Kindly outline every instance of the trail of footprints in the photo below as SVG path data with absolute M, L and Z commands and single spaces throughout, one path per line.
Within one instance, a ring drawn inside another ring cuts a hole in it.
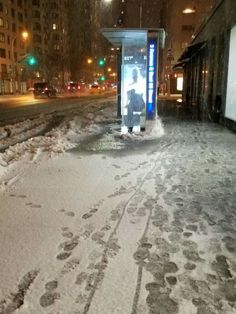
M 92 217 L 99 209 L 99 207 L 103 204 L 104 200 L 105 199 L 102 199 L 90 209 L 89 212 L 85 213 L 82 217 L 83 219 L 87 219 Z
M 25 205 L 30 207 L 33 208 L 41 208 L 43 207 L 39 204 L 37 204 L 32 202 L 29 202 L 25 203 Z M 23 199 L 25 199 L 28 197 L 24 194 L 20 194 L 18 195 L 16 194 L 12 193 L 8 195 L 11 197 Z
M 59 277 L 67 274 L 78 269 L 80 262 L 79 258 L 72 257 L 72 254 L 78 245 L 80 239 L 85 240 L 89 237 L 99 245 L 105 245 L 106 242 L 101 239 L 106 235 L 104 234 L 112 228 L 108 223 L 102 227 L 100 231 L 94 232 L 94 228 L 93 225 L 89 225 L 85 226 L 85 230 L 79 235 L 74 235 L 72 231 L 67 227 L 62 227 L 62 237 L 67 240 L 59 244 L 59 252 L 55 258 L 59 261 L 64 261 L 70 258 L 63 266 L 60 272 Z M 25 275 L 18 285 L 19 289 L 17 293 L 12 293 L 11 301 L 10 303 L 5 300 L 0 301 L 0 314 L 9 314 L 21 307 L 24 303 L 24 297 L 29 287 L 36 277 L 39 271 L 32 271 Z M 61 298 L 60 293 L 56 292 L 59 284 L 58 279 L 53 280 L 49 281 L 45 284 L 45 293 L 40 297 L 39 301 L 40 307 L 48 307 L 52 305 Z M 92 264 L 87 265 L 88 273 L 84 272 L 80 272 L 76 277 L 75 284 L 79 285 L 86 280 L 86 284 L 85 291 L 89 291 L 91 289 L 93 280 L 96 276 L 98 269 L 105 269 L 107 262 Z M 104 201 L 103 199 L 96 204 L 95 204 L 87 214 L 83 215 L 83 219 L 87 219 L 97 212 Z M 69 217 L 74 217 L 75 213 L 72 211 L 67 211 L 63 208 L 58 211 Z M 116 251 L 119 247 L 113 241 L 110 245 L 110 256 L 114 256 L 115 253 L 111 253 L 112 251 Z M 79 294 L 76 300 L 76 302 L 82 303 L 86 301 L 86 295 Z M 41 205 L 31 202 L 27 202 L 26 205 L 32 208 L 41 208 Z M 12 193 L 8 196 L 24 199 L 28 196 L 21 194 L 19 195 Z
M 28 291 L 39 273 L 39 272 L 40 271 L 37 269 L 30 271 L 23 276 L 19 282 L 17 286 L 17 290 L 13 292 L 11 292 L 7 299 L 1 300 L 0 303 L 0 314 L 10 314 L 12 313 L 21 307 L 24 303 L 25 296 Z
M 111 227 L 109 223 L 106 223 L 99 231 L 95 231 L 94 226 L 91 224 L 86 225 L 79 235 L 74 235 L 72 231 L 67 227 L 62 227 L 62 238 L 68 239 L 59 244 L 58 248 L 61 250 L 55 258 L 59 261 L 64 261 L 70 258 L 68 261 L 66 261 L 61 270 L 58 278 L 73 271 L 79 272 L 80 259 L 72 256 L 73 251 L 75 250 L 78 245 L 80 240 L 85 240 L 90 237 L 94 241 L 103 249 L 107 242 L 101 239 L 105 236 L 106 232 L 110 231 Z M 95 261 L 90 263 L 87 267 L 87 272 L 83 271 L 77 274 L 74 283 L 79 286 L 85 283 L 85 292 L 78 295 L 76 299 L 76 303 L 82 304 L 86 302 L 87 298 L 86 294 L 93 288 L 93 283 L 96 277 L 99 270 L 103 271 L 106 267 L 108 262 L 106 259 L 101 259 L 102 252 L 97 253 L 92 251 L 93 254 L 89 258 Z M 39 302 L 42 307 L 48 307 L 54 304 L 55 301 L 61 298 L 60 294 L 57 292 L 58 282 L 59 279 L 55 279 L 50 281 L 45 284 L 45 293 L 40 297 Z M 119 249 L 119 247 L 117 243 L 117 239 L 113 239 L 108 246 L 109 256 L 111 257 L 115 256 Z M 103 200 L 94 206 L 97 207 L 102 204 Z M 98 258 L 99 262 L 95 262 Z

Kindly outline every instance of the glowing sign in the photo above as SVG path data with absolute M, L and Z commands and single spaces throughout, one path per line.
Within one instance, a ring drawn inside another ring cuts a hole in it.
M 156 80 L 157 72 L 157 39 L 155 38 L 150 38 L 148 42 L 148 60 L 147 69 L 148 73 L 147 78 L 147 119 L 152 119 L 155 117 L 156 111 L 156 94 L 157 78 Z

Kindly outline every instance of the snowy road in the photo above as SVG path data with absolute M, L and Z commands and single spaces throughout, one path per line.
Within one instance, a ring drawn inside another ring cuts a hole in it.
M 37 138 L 38 148 L 27 142 L 9 152 L 0 155 L 2 161 L 0 217 L 0 313 L 36 314 L 168 314 L 225 314 L 236 313 L 236 161 L 236 135 L 216 125 L 173 118 L 166 116 L 147 128 L 146 133 L 138 136 L 119 137 L 119 126 L 115 118 L 115 107 L 111 106 L 99 112 L 69 115 L 67 121 L 48 135 Z

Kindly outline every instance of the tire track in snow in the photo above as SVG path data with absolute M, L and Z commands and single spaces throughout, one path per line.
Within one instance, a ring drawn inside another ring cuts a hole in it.
M 134 192 L 125 203 L 121 214 L 117 222 L 106 243 L 105 248 L 103 252 L 100 264 L 103 266 L 98 270 L 91 291 L 88 297 L 87 301 L 81 314 L 86 314 L 88 313 L 94 297 L 99 284 L 102 280 L 104 276 L 105 269 L 104 265 L 107 265 L 108 255 L 110 244 L 114 241 L 114 237 L 122 221 L 126 211 L 130 203 L 140 190 L 146 181 L 147 178 L 152 174 L 155 169 L 159 159 L 156 159 L 153 166 L 150 171 L 146 173 Z M 138 274 L 137 283 L 133 305 L 134 310 L 137 306 L 142 278 L 142 272 L 139 268 Z M 147 221 L 145 229 L 144 234 L 147 232 L 151 215 L 150 213 Z M 160 150 L 160 152 L 166 147 L 168 147 L 175 142 L 171 142 L 163 145 Z M 137 312 L 132 312 L 134 314 Z

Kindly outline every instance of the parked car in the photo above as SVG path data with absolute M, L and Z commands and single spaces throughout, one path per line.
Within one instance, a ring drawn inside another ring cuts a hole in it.
M 73 92 L 71 93 L 76 92 L 78 91 L 78 83 L 74 82 L 69 82 L 66 87 L 66 88 L 68 92 Z
M 53 86 L 46 82 L 39 82 L 34 84 L 34 91 L 33 89 L 34 96 L 35 98 L 45 96 L 49 98 L 51 97 L 55 97 L 56 95 L 56 90 Z
M 76 92 L 83 91 L 85 87 L 85 84 L 77 82 L 74 82 L 73 81 L 69 82 L 66 86 L 66 89 L 67 91 L 72 93 Z
M 100 94 L 102 92 L 101 87 L 98 83 L 95 82 L 95 83 L 89 85 L 89 90 L 90 94 Z

